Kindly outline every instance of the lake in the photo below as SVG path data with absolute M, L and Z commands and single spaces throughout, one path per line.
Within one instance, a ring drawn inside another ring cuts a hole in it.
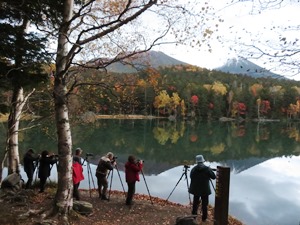
M 195 163 L 195 156 L 200 153 L 206 158 L 206 164 L 214 168 L 221 166 L 230 167 L 230 181 L 229 214 L 235 217 L 248 225 L 291 225 L 300 223 L 300 194 L 300 147 L 299 143 L 300 139 L 299 123 L 246 123 L 242 124 L 214 122 L 177 122 L 165 120 L 99 120 L 92 124 L 72 126 L 72 132 L 74 149 L 80 147 L 86 152 L 94 155 L 87 158 L 93 175 L 99 158 L 108 151 L 112 151 L 117 156 L 118 170 L 114 170 L 112 184 L 112 189 L 123 190 L 122 183 L 127 190 L 124 178 L 124 165 L 130 153 L 145 161 L 143 172 L 145 176 L 141 176 L 141 181 L 136 186 L 137 192 L 159 197 L 175 202 L 185 204 L 189 204 L 189 197 L 184 172 L 184 164 L 192 167 Z M 55 129 L 49 125 L 20 133 L 20 146 L 21 156 L 30 146 L 38 152 L 46 149 L 56 153 L 56 146 Z M 96 178 L 87 176 L 87 165 L 85 162 L 84 170 L 86 179 L 81 184 L 81 188 L 93 188 L 93 179 L 96 186 Z M 3 144 L 5 134 L 5 124 L 0 131 Z M 213 193 L 210 197 L 210 204 L 214 205 L 214 191 L 212 186 Z M 52 172 L 51 179 L 56 180 L 55 166 Z M 189 179 L 189 169 L 187 173 Z

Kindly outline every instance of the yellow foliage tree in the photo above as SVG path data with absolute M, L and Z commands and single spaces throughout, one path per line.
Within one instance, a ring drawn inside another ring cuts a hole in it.
M 216 83 L 215 81 L 211 88 L 213 90 L 215 94 L 224 96 L 227 92 L 227 89 L 225 85 L 220 82 L 216 81 Z
M 259 93 L 260 89 L 261 91 L 263 87 L 262 84 L 253 84 L 250 88 L 250 93 L 251 91 L 252 95 L 256 97 Z
M 212 85 L 208 84 L 204 84 L 203 86 L 206 90 L 210 91 L 212 89 Z
M 296 90 L 299 95 L 300 93 L 300 87 L 296 86 L 295 86 L 291 88 Z
M 154 104 L 153 102 L 154 106 L 154 107 L 158 109 L 167 107 L 167 105 L 171 103 L 172 100 L 168 94 L 166 90 L 161 90 L 163 91 L 160 91 L 159 95 L 155 97 Z

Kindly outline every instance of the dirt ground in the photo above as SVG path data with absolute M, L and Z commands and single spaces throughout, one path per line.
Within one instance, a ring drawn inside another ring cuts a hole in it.
M 125 205 L 125 196 L 123 192 L 112 191 L 110 195 L 110 201 L 99 200 L 96 190 L 89 191 L 85 190 L 81 190 L 81 200 L 89 202 L 93 205 L 93 213 L 87 216 L 83 216 L 78 214 L 73 213 L 69 220 L 71 225 L 128 225 L 175 225 L 177 217 L 190 215 L 191 210 L 190 206 L 186 206 L 169 202 L 165 200 L 153 197 L 150 198 L 146 195 L 135 195 L 134 200 L 134 204 L 130 206 Z M 40 213 L 35 213 L 51 204 L 54 198 L 55 190 L 53 189 L 47 189 L 45 193 L 40 193 L 36 190 L 24 191 L 26 200 L 16 200 L 12 201 L 7 198 L 0 198 L 0 225 L 15 225 L 20 224 L 24 225 L 41 224 L 60 224 L 56 221 L 49 223 L 41 223 Z M 197 220 L 198 224 L 213 225 L 213 210 L 210 206 L 208 215 L 208 219 L 204 224 L 201 220 L 201 215 Z M 242 223 L 230 217 L 228 225 L 242 225 Z M 23 215 L 28 215 L 29 212 L 29 217 Z

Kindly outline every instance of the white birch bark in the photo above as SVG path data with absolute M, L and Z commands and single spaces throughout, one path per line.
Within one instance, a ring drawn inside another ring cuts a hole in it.
M 73 6 L 74 3 L 73 0 L 66 0 L 64 3 L 64 9 L 63 22 L 60 28 L 60 34 L 59 32 L 58 42 L 56 64 L 56 70 L 54 86 L 54 93 L 53 93 L 55 105 L 55 115 L 57 131 L 59 163 L 58 164 L 58 186 L 55 198 L 55 202 L 56 208 L 62 216 L 66 216 L 69 211 L 72 207 L 73 203 L 72 198 L 73 185 L 72 178 L 72 143 L 68 109 L 67 104 L 67 96 L 66 98 L 67 90 L 65 78 L 67 74 L 66 68 L 67 60 L 68 46 L 68 42 L 69 22 L 72 16 Z

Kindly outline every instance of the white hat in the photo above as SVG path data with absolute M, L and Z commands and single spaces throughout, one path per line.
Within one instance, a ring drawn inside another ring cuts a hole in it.
M 204 155 L 197 155 L 196 158 L 196 163 L 201 163 L 205 162 L 205 160 L 203 156 Z
M 111 158 L 109 157 L 113 158 L 114 156 L 115 155 L 111 152 L 108 152 L 106 155 L 106 157 Z

